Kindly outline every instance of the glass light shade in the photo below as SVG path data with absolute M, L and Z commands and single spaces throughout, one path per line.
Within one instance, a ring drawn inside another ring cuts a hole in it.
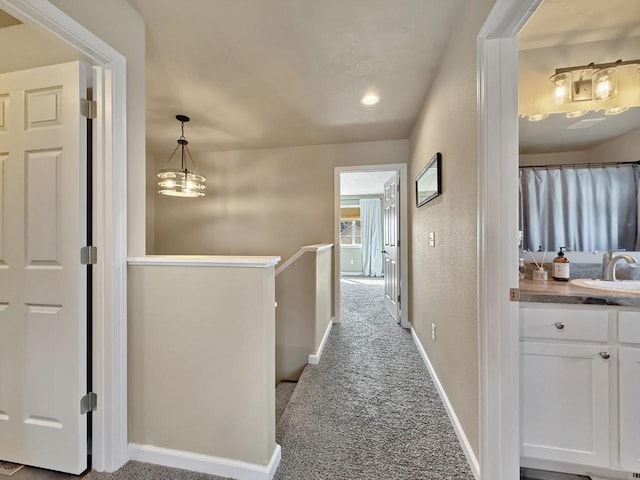
M 581 110 L 577 111 L 567 112 L 566 115 L 567 118 L 576 118 L 581 117 L 585 115 L 590 111 L 587 110 Z
M 562 105 L 569 102 L 571 86 L 571 73 L 559 73 L 550 77 L 551 87 L 551 104 L 556 105 Z
M 197 173 L 186 170 L 163 169 L 158 174 L 158 192 L 163 195 L 182 197 L 200 197 L 205 195 L 206 181 L 205 177 Z
M 548 114 L 544 114 L 538 113 L 537 114 L 533 114 L 528 116 L 528 120 L 532 122 L 535 122 L 543 120 L 547 118 L 548 116 Z
M 628 108 L 630 107 L 613 107 L 605 109 L 605 115 L 615 115 L 623 113 L 630 109 Z
M 593 95 L 593 100 L 598 101 L 605 101 L 614 98 L 617 94 L 617 83 L 616 68 L 606 68 L 597 71 L 592 75 Z

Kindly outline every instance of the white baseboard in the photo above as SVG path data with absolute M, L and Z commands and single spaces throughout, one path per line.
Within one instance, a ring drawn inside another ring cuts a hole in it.
M 321 342 L 316 353 L 308 355 L 308 364 L 315 365 L 319 363 L 325 345 L 334 322 L 334 318 L 332 318 L 328 324 Z
M 137 461 L 193 471 L 241 480 L 272 480 L 279 465 L 281 457 L 281 447 L 277 444 L 269 463 L 265 466 L 241 461 L 195 453 L 169 449 L 148 445 L 129 443 L 129 459 Z
M 422 357 L 440 396 L 454 429 L 475 479 L 479 480 L 479 462 L 463 429 L 438 377 L 414 328 L 411 325 L 411 332 L 417 347 Z

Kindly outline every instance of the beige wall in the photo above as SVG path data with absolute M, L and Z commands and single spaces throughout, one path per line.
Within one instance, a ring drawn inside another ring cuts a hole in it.
M 531 154 L 519 154 L 519 165 L 523 167 L 526 166 L 532 166 L 555 165 L 568 164 L 589 163 L 588 152 L 584 150 L 580 151 L 562 152 Z
M 355 273 L 362 274 L 362 247 L 351 247 L 341 246 L 340 249 L 340 253 L 341 273 Z
M 276 300 L 278 304 L 276 311 L 276 383 L 284 380 L 297 381 L 308 361 L 308 355 L 316 353 L 332 316 L 332 271 L 333 261 L 332 248 L 319 251 L 307 251 L 276 277 Z
M 520 166 L 535 166 L 568 164 L 591 163 L 602 163 L 631 162 L 640 160 L 640 128 L 632 131 L 587 150 L 568 152 L 559 152 L 539 154 L 520 154 Z
M 477 287 L 476 275 L 477 249 L 477 152 L 476 37 L 493 4 L 493 0 L 467 0 L 463 8 L 463 12 L 454 28 L 439 69 L 411 138 L 412 153 L 409 178 L 413 179 L 435 152 L 442 152 L 443 195 L 416 210 L 414 192 L 410 199 L 412 223 L 411 296 L 411 318 L 414 327 L 440 379 L 475 453 L 479 454 Z M 436 248 L 430 248 L 426 239 L 431 231 L 435 232 Z M 436 323 L 437 331 L 436 343 L 431 340 L 431 322 Z
M 4 73 L 79 60 L 79 54 L 70 46 L 53 35 L 36 26 L 25 24 L 22 24 L 0 29 L 0 45 L 15 47 L 0 49 L 0 73 Z
M 589 158 L 589 162 L 595 163 L 608 161 L 615 162 L 623 162 L 636 161 L 640 160 L 640 128 L 626 134 L 604 143 L 588 151 Z
M 275 323 L 274 302 L 274 267 L 261 268 L 147 266 L 130 266 L 128 270 L 129 306 L 129 439 L 130 443 L 149 445 L 266 465 L 275 451 L 275 395 L 274 374 Z
M 195 159 L 207 177 L 207 196 L 198 200 L 156 196 L 156 235 L 155 242 L 157 254 L 279 255 L 285 260 L 297 252 L 301 246 L 322 243 L 334 243 L 334 166 L 343 166 L 394 163 L 407 163 L 409 155 L 409 144 L 407 140 L 387 141 L 235 151 L 201 154 Z
M 127 189 L 128 229 L 128 254 L 132 256 L 144 255 L 145 251 L 145 79 L 145 30 L 143 18 L 124 0 L 49 0 L 56 6 L 127 58 L 127 149 L 128 165 L 127 172 L 128 180 Z

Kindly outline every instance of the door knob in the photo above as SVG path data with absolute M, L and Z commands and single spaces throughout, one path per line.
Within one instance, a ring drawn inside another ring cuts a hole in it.
M 606 360 L 610 358 L 610 353 L 608 352 L 600 352 L 599 354 L 602 358 Z
M 555 325 L 556 328 L 560 330 L 564 329 L 565 328 L 565 324 L 562 322 L 556 322 Z
M 383 255 L 384 254 L 385 254 L 389 253 L 385 250 L 382 250 Z

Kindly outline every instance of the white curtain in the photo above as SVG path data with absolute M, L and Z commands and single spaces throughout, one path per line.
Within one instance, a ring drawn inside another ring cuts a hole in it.
M 524 233 L 523 248 L 557 251 L 559 247 L 567 246 L 576 251 L 604 251 L 617 248 L 635 250 L 637 241 L 638 199 L 638 185 L 639 167 L 635 165 L 618 165 L 602 167 L 558 168 L 522 168 L 520 177 L 521 209 L 521 227 Z
M 360 209 L 361 231 L 362 253 L 363 275 L 368 276 L 383 276 L 383 258 L 382 254 L 383 244 L 382 236 L 381 203 L 380 199 L 359 199 Z

